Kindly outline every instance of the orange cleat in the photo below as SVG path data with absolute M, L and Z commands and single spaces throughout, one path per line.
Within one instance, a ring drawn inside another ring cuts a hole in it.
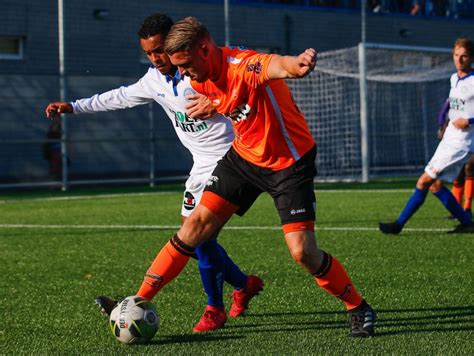
M 242 315 L 246 310 L 251 299 L 255 296 L 259 294 L 259 292 L 263 290 L 264 283 L 262 279 L 257 276 L 249 275 L 247 281 L 246 288 L 239 290 L 234 290 L 232 294 L 233 303 L 230 309 L 229 314 L 230 317 L 238 317 Z
M 199 321 L 193 329 L 193 332 L 199 333 L 204 332 L 216 330 L 223 327 L 227 320 L 227 316 L 224 307 L 216 307 L 208 305 L 206 308 L 204 313 Z

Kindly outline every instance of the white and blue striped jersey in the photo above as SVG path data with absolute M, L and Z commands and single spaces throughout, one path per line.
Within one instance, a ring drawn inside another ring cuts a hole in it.
M 187 102 L 186 95 L 195 93 L 190 84 L 189 78 L 179 76 L 179 72 L 173 77 L 163 75 L 156 69 L 151 67 L 143 77 L 132 85 L 125 86 L 86 98 L 77 100 L 71 103 L 75 114 L 90 113 L 123 109 L 145 104 L 154 101 L 161 105 L 171 121 L 181 143 L 191 152 L 194 163 L 190 174 L 211 173 L 217 162 L 229 149 L 234 137 L 231 121 L 218 114 L 204 120 L 195 120 L 187 117 L 185 106 Z

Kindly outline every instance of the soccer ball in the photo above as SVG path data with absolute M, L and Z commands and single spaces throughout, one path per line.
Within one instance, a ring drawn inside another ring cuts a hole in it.
M 145 343 L 151 340 L 158 330 L 160 319 L 153 303 L 142 297 L 138 296 L 129 296 L 121 301 L 113 310 L 110 315 L 110 324 L 111 330 L 119 342 L 127 344 L 136 344 Z

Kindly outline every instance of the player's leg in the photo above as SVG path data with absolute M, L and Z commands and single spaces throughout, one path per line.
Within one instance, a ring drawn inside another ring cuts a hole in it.
M 194 332 L 202 332 L 216 329 L 222 326 L 226 320 L 226 313 L 224 308 L 223 291 L 223 282 L 225 281 L 231 284 L 237 290 L 245 289 L 247 282 L 247 277 L 233 261 L 228 255 L 222 246 L 217 243 L 218 230 L 209 240 L 202 243 L 196 249 L 196 255 L 202 283 L 205 291 L 208 297 L 205 311 L 201 319 L 194 328 Z M 212 171 L 199 174 L 191 174 L 186 183 L 186 189 L 183 196 L 182 215 L 182 224 L 187 219 L 201 200 L 204 188 Z
M 418 179 L 415 190 L 407 202 L 399 217 L 396 221 L 389 223 L 380 223 L 379 228 L 383 233 L 390 234 L 396 234 L 400 233 L 406 223 L 421 206 L 424 202 L 427 195 L 433 185 L 432 191 L 435 195 L 451 213 L 457 219 L 461 222 L 461 225 L 466 226 L 471 224 L 470 218 L 464 212 L 459 204 L 449 190 L 442 186 L 441 182 L 437 178 L 442 176 L 451 181 L 456 177 L 460 169 L 465 164 L 467 153 L 455 150 L 449 146 L 443 141 L 441 141 L 433 157 L 425 168 L 425 172 Z
M 213 173 L 205 190 L 201 204 L 205 205 L 218 216 L 220 207 L 230 204 L 239 208 L 235 213 L 241 216 L 249 209 L 257 198 L 263 191 L 248 182 L 246 174 L 249 167 L 247 162 L 238 156 L 232 148 L 231 148 L 219 163 Z M 257 295 L 263 290 L 263 280 L 257 276 L 249 275 L 244 288 L 235 288 L 232 294 L 233 301 L 228 315 L 232 317 L 237 317 L 241 315 L 247 310 L 250 300 Z M 226 263 L 226 278 L 236 278 L 232 274 L 232 266 L 233 262 L 229 259 Z M 235 286 L 234 282 L 228 281 Z M 225 251 L 222 251 L 225 256 Z
M 429 188 L 434 181 L 432 178 L 425 173 L 418 179 L 415 190 L 408 200 L 404 208 L 396 221 L 389 223 L 379 223 L 379 228 L 383 233 L 390 234 L 396 234 L 400 233 L 406 223 L 421 206 L 424 202 L 429 191 Z
M 461 205 L 464 192 L 465 176 L 465 167 L 463 167 L 460 172 L 459 174 L 453 182 L 452 191 L 452 193 L 458 203 Z
M 194 212 L 188 217 L 180 229 L 160 251 L 147 271 L 143 282 L 137 294 L 138 295 L 150 300 L 168 283 L 181 273 L 188 261 L 191 255 L 193 255 L 197 246 L 211 237 L 233 213 L 232 209 L 222 207 L 222 215 L 227 214 L 227 219 L 222 220 L 206 207 L 201 204 L 196 207 Z
M 376 318 L 376 312 L 368 305 L 357 291 L 346 271 L 337 259 L 326 252 L 319 249 L 316 243 L 314 232 L 309 230 L 305 231 L 292 231 L 296 224 L 287 224 L 283 226 L 285 233 L 285 239 L 292 258 L 302 267 L 312 275 L 318 285 L 344 303 L 349 313 L 349 318 L 351 329 L 351 336 L 356 337 L 365 337 L 374 335 L 374 329 Z M 307 222 L 307 227 L 310 229 L 313 222 Z M 299 224 L 301 229 L 305 224 Z
M 314 189 L 313 178 L 316 172 L 314 164 L 316 152 L 315 148 L 302 157 L 294 166 L 264 178 L 272 188 L 269 189 L 279 213 L 287 246 L 293 259 L 302 267 L 311 274 L 319 286 L 342 301 L 351 315 L 351 336 L 360 337 L 370 336 L 374 334 L 375 313 L 372 309 L 363 299 L 354 287 L 347 273 L 337 259 L 317 247 L 314 231 L 314 227 L 316 204 Z
M 466 212 L 472 216 L 472 201 L 474 190 L 474 156 L 471 156 L 467 162 L 464 167 L 465 176 L 464 191 L 465 191 L 464 198 L 464 205 L 463 207 Z

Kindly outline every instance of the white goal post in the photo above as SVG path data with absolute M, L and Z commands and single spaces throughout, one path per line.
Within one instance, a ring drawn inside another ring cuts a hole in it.
M 449 77 L 455 71 L 452 62 L 451 49 L 367 43 L 354 47 L 319 53 L 316 70 L 304 79 L 287 81 L 300 108 L 304 112 L 318 147 L 317 167 L 318 172 L 317 181 L 368 181 L 369 177 L 396 176 L 419 174 L 437 145 L 437 115 L 449 92 Z

